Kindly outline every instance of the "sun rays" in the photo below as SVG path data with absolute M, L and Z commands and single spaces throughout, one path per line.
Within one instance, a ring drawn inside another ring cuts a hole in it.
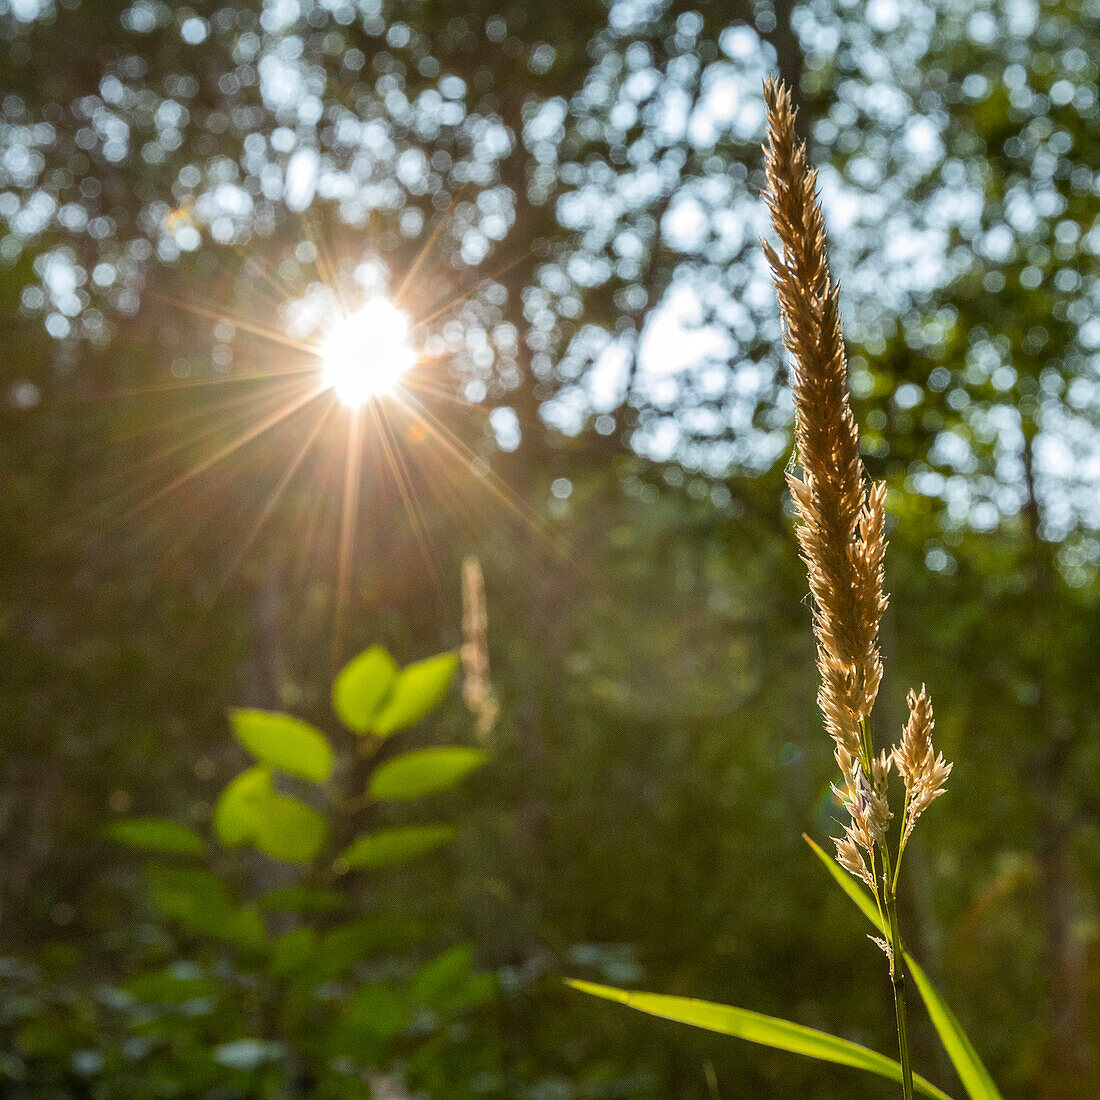
M 443 538 L 480 535 L 498 524 L 502 511 L 544 540 L 538 521 L 478 453 L 485 428 L 476 415 L 462 427 L 456 415 L 441 416 L 435 406 L 447 406 L 455 415 L 472 408 L 459 394 L 447 358 L 425 347 L 426 336 L 493 279 L 440 263 L 450 292 L 433 294 L 445 280 L 434 276 L 431 251 L 444 236 L 439 224 L 394 278 L 398 291 L 386 294 L 390 276 L 367 239 L 360 255 L 333 256 L 304 218 L 296 265 L 266 263 L 256 254 L 244 255 L 247 291 L 232 308 L 150 291 L 148 309 L 164 308 L 165 323 L 192 323 L 196 340 L 212 328 L 220 341 L 232 341 L 232 369 L 174 369 L 164 384 L 114 388 L 110 394 L 131 411 L 130 423 L 111 434 L 121 444 L 109 468 L 82 487 L 81 510 L 99 532 L 140 519 L 146 535 L 158 528 L 178 551 L 201 538 L 219 545 L 220 577 L 211 579 L 210 600 L 221 596 L 277 516 L 282 541 L 269 531 L 270 545 L 306 580 L 331 579 L 334 656 L 339 652 L 363 567 L 396 538 L 378 524 L 388 507 L 397 507 L 434 584 L 442 588 L 439 570 Z M 440 513 L 448 516 L 446 534 L 439 527 Z

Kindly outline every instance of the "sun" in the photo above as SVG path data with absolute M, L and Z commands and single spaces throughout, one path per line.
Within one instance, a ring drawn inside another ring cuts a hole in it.
M 323 385 L 332 389 L 343 404 L 352 408 L 360 407 L 371 399 L 393 393 L 415 360 L 415 354 L 409 344 L 409 322 L 407 316 L 386 297 L 372 297 L 357 311 L 342 318 L 327 333 L 319 349 Z

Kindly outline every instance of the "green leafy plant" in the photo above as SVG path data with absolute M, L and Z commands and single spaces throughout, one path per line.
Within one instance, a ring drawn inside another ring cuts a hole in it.
M 895 1061 L 852 1042 L 795 1024 L 724 1005 L 574 982 L 574 988 L 653 1014 L 796 1053 L 865 1070 L 900 1082 L 905 1100 L 919 1093 L 942 1098 L 947 1094 L 912 1072 L 905 985 L 907 969 L 966 1091 L 973 1100 L 998 1100 L 997 1088 L 956 1019 L 902 943 L 897 889 L 904 853 L 918 818 L 944 791 L 953 766 L 932 748 L 933 711 L 925 689 L 908 693 L 909 719 L 896 746 L 875 754 L 870 720 L 883 672 L 877 632 L 887 601 L 884 586 L 886 485 L 882 482 L 868 483 L 860 454 L 859 437 L 849 400 L 846 353 L 840 323 L 839 288 L 831 280 L 826 250 L 824 221 L 804 143 L 797 141 L 792 101 L 786 87 L 771 80 L 764 85 L 768 111 L 766 158 L 767 203 L 782 250 L 763 244 L 779 297 L 786 349 L 791 353 L 795 414 L 795 454 L 786 476 L 798 519 L 797 536 L 809 579 L 820 684 L 818 701 L 842 777 L 833 790 L 849 819 L 836 843 L 838 864 L 810 842 L 816 855 L 878 930 L 875 941 L 886 955 L 894 997 L 899 1059 Z M 891 828 L 890 773 L 895 767 L 905 786 L 898 829 Z
M 106 826 L 109 838 L 160 858 L 142 871 L 153 907 L 167 923 L 154 950 L 156 963 L 119 986 L 113 1000 L 126 1019 L 129 1036 L 107 1059 L 116 1079 L 141 1078 L 132 1096 L 159 1095 L 159 1085 L 183 1082 L 192 1096 L 215 1086 L 259 1095 L 362 1096 L 378 1074 L 395 1070 L 439 1078 L 441 1060 L 457 1094 L 480 1063 L 477 1045 L 451 1024 L 494 998 L 494 977 L 476 970 L 471 946 L 459 943 L 433 955 L 418 945 L 437 936 L 428 921 L 387 907 L 385 891 L 367 877 L 432 853 L 454 839 L 457 828 L 445 821 L 407 820 L 416 807 L 452 790 L 488 761 L 485 750 L 468 746 L 422 746 L 394 752 L 392 738 L 420 722 L 441 703 L 455 674 L 457 655 L 444 653 L 401 668 L 377 645 L 351 660 L 334 681 L 331 704 L 347 731 L 339 744 L 311 724 L 289 714 L 237 708 L 228 715 L 234 738 L 255 761 L 227 783 L 213 809 L 212 840 L 172 820 L 136 816 Z

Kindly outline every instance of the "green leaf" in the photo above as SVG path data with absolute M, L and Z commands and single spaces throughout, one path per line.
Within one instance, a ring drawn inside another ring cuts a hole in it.
M 311 928 L 303 927 L 288 931 L 275 939 L 271 944 L 270 969 L 272 974 L 278 977 L 293 977 L 305 969 L 313 960 L 317 947 L 317 933 Z
M 143 871 L 151 889 L 153 901 L 167 916 L 188 921 L 205 913 L 215 914 L 220 918 L 232 908 L 233 903 L 224 884 L 208 870 L 150 865 Z
M 307 863 L 317 855 L 327 838 L 328 826 L 324 818 L 315 810 L 295 798 L 276 793 L 273 789 L 271 771 L 265 767 L 254 767 L 236 777 L 224 790 L 215 808 L 214 825 L 216 834 L 223 845 L 229 847 L 250 843 L 272 858 L 297 863 Z
M 360 918 L 326 930 L 320 937 L 311 973 L 314 982 L 322 982 L 339 978 L 355 963 L 377 952 L 388 943 L 393 943 L 395 930 L 389 922 L 380 922 L 378 918 Z
M 440 1008 L 448 995 L 461 986 L 472 976 L 474 961 L 472 946 L 466 944 L 459 944 L 447 949 L 441 954 L 424 965 L 413 978 L 409 987 L 409 994 L 414 1002 L 430 1008 Z
M 327 838 L 328 826 L 326 821 L 318 812 L 297 799 L 273 793 L 262 805 L 262 812 L 256 822 L 252 839 L 257 848 L 274 859 L 297 863 L 308 863 L 317 855 Z
M 452 746 L 416 750 L 395 757 L 380 765 L 371 776 L 368 789 L 370 795 L 374 800 L 407 801 L 447 790 L 457 785 L 471 772 L 486 763 L 488 756 L 483 750 L 468 747 Z
M 258 766 L 246 770 L 231 780 L 220 796 L 214 810 L 213 823 L 216 836 L 223 846 L 230 847 L 242 845 L 251 841 L 266 804 L 273 796 L 271 769 Z
M 253 909 L 237 905 L 220 879 L 208 871 L 199 869 L 150 865 L 144 872 L 151 889 L 153 901 L 168 917 L 178 921 L 193 932 L 252 948 L 261 946 L 266 936 L 264 925 L 257 912 Z
M 391 954 L 407 949 L 410 945 L 428 934 L 429 926 L 419 919 L 391 914 L 384 914 L 349 922 L 325 932 L 322 938 L 322 952 L 326 961 L 353 946 L 356 958 L 383 952 Z
M 351 660 L 338 674 L 333 685 L 332 699 L 334 711 L 347 728 L 359 734 L 370 732 L 373 719 L 390 693 L 397 676 L 397 666 L 386 650 L 379 646 L 373 646 Z
M 384 704 L 372 720 L 371 729 L 377 735 L 386 736 L 412 725 L 433 710 L 443 698 L 454 675 L 459 656 L 452 651 L 408 665 L 400 671 Z
M 410 981 L 409 996 L 413 1002 L 440 1012 L 452 1012 L 474 1007 L 492 999 L 496 987 L 493 975 L 475 973 L 473 949 L 469 944 L 459 944 L 448 949 L 424 965 Z
M 992 1078 L 957 1019 L 934 987 L 921 967 L 903 946 L 903 959 L 911 974 L 941 1041 L 969 1097 L 973 1100 L 1003 1100 Z M 821 863 L 875 927 L 883 931 L 877 908 L 868 892 L 847 873 L 808 836 L 804 834 L 804 838 Z
M 345 1026 L 364 1030 L 381 1039 L 391 1040 L 401 1033 L 406 1025 L 408 1013 L 403 1001 L 396 991 L 381 983 L 370 983 L 360 987 L 348 1003 L 343 1016 Z
M 104 832 L 111 839 L 134 848 L 171 854 L 198 855 L 205 851 L 204 839 L 194 830 L 168 819 L 156 817 L 143 817 L 116 821 L 106 826 Z
M 334 762 L 333 751 L 324 735 L 312 725 L 286 714 L 255 709 L 235 709 L 229 712 L 234 735 L 242 746 L 264 764 L 292 775 L 318 783 L 326 781 L 331 774 Z
M 222 926 L 213 933 L 221 938 L 249 948 L 260 948 L 266 939 L 266 930 L 262 919 L 254 907 L 241 905 L 234 908 L 228 915 Z
M 901 1082 L 901 1067 L 896 1061 L 853 1042 L 788 1021 L 733 1007 L 681 997 L 627 991 L 583 981 L 569 980 L 567 984 L 580 991 L 620 1003 L 648 1014 L 810 1057 L 864 1070 L 897 1082 Z M 935 1100 L 950 1100 L 947 1094 L 922 1078 L 914 1074 L 914 1086 L 918 1092 Z
M 326 1035 L 326 1052 L 330 1058 L 348 1058 L 361 1065 L 382 1064 L 388 1063 L 394 1055 L 390 1045 L 405 1029 L 408 1023 L 408 1009 L 403 998 L 397 990 L 381 983 L 373 982 L 358 987 Z M 357 1094 L 352 1091 L 347 1094 L 349 1098 Z
M 418 857 L 452 840 L 456 834 L 455 827 L 447 825 L 420 825 L 391 828 L 359 837 L 341 854 L 340 859 L 349 869 L 379 869 Z

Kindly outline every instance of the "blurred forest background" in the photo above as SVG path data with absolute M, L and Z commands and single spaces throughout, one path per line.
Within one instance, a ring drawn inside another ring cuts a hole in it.
M 892 1085 L 625 1012 L 563 988 L 563 974 L 721 1001 L 789 1017 L 891 1051 L 891 995 L 878 950 L 802 844 L 835 832 L 831 754 L 819 722 L 808 606 L 783 483 L 792 420 L 774 296 L 761 256 L 763 76 L 777 71 L 793 86 L 819 175 L 846 312 L 855 402 L 870 474 L 890 483 L 882 737 L 902 724 L 906 689 L 927 682 L 954 778 L 914 840 L 905 903 L 908 936 L 1009 1097 L 1095 1097 L 1100 1039 L 1098 587 L 1100 500 L 1100 7 L 1095 0 L 573 0 L 540 4 L 487 0 L 268 0 L 264 3 L 0 1 L 0 305 L 5 345 L 0 516 L 3 753 L 0 795 L 0 1077 L 9 1096 L 311 1096 L 280 1069 L 281 1048 L 248 1012 L 221 1027 L 209 996 L 135 1013 L 135 975 L 225 975 L 224 960 L 151 907 L 138 858 L 103 835 L 126 815 L 163 815 L 206 831 L 218 791 L 245 762 L 224 718 L 230 705 L 285 708 L 329 730 L 328 684 L 344 661 L 376 641 L 405 663 L 461 643 L 460 561 L 476 553 L 486 573 L 491 674 L 501 713 L 486 742 L 493 760 L 446 800 L 457 842 L 363 884 L 363 901 L 426 922 L 413 959 L 464 942 L 495 987 L 415 1056 L 380 1059 L 373 1092 L 461 1098 L 894 1096 Z M 349 413 L 300 400 L 315 331 L 336 300 L 382 286 L 401 298 L 424 354 L 407 409 L 380 401 L 349 483 Z M 408 743 L 477 741 L 458 688 Z M 913 1011 L 917 1067 L 959 1094 L 919 1005 Z M 179 1043 L 174 1027 L 202 1038 L 171 1073 L 148 1068 Z

